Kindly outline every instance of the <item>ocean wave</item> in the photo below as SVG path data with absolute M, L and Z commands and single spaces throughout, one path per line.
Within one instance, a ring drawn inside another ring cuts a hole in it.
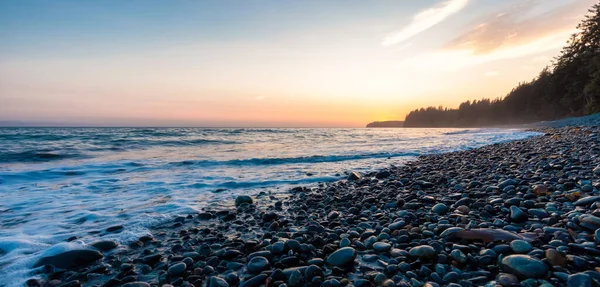
M 63 153 L 51 151 L 43 150 L 29 150 L 31 151 L 15 152 L 0 152 L 0 162 L 4 163 L 27 162 L 44 162 L 55 161 L 74 158 L 80 158 L 84 155 L 77 153 Z
M 200 165 L 204 166 L 225 165 L 239 166 L 254 165 L 276 165 L 300 163 L 317 163 L 336 162 L 358 160 L 366 159 L 385 158 L 402 157 L 419 156 L 419 153 L 409 152 L 405 152 L 401 153 L 371 153 L 355 155 L 335 155 L 327 156 L 319 155 L 295 157 L 281 158 L 276 157 L 272 158 L 260 158 L 238 159 L 222 161 L 208 160 L 196 160 L 198 161 L 189 160 L 174 162 L 170 163 L 174 165 Z
M 477 133 L 478 131 L 479 130 L 471 129 L 466 129 L 464 130 L 454 131 L 442 133 L 442 135 L 459 135 L 464 134 Z
M 234 144 L 239 143 L 234 141 L 221 140 L 201 139 L 193 139 L 171 140 L 149 140 L 145 139 L 125 138 L 111 140 L 111 144 L 118 146 L 127 146 L 130 148 L 138 148 L 158 146 L 178 147 L 181 146 L 192 146 L 212 144 Z

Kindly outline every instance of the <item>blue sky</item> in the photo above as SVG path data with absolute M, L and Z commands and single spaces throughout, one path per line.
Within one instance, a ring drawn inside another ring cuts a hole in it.
M 371 120 L 402 119 L 409 110 L 426 105 L 454 106 L 467 99 L 502 96 L 518 82 L 531 79 L 557 54 L 593 0 L 562 0 L 328 1 L 0 1 L 0 120 L 41 121 L 76 123 L 162 125 L 361 126 Z

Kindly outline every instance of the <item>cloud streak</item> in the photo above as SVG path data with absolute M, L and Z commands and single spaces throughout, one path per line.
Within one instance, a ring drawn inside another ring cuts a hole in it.
M 481 18 L 478 22 L 473 22 L 468 30 L 436 51 L 416 56 L 403 62 L 401 66 L 419 69 L 425 71 L 455 71 L 460 69 L 484 64 L 496 61 L 532 57 L 529 61 L 542 63 L 540 59 L 549 57 L 543 53 L 560 50 L 565 44 L 570 35 L 577 31 L 575 27 L 589 6 L 594 0 L 576 0 L 561 6 L 534 13 L 536 8 L 545 8 L 540 0 L 528 0 L 506 9 Z M 546 59 L 544 63 L 549 64 Z
M 500 48 L 506 48 L 512 46 L 526 45 L 538 39 L 562 32 L 566 30 L 573 31 L 575 26 L 585 9 L 590 6 L 593 0 L 579 0 L 559 7 L 531 17 L 526 17 L 531 11 L 542 3 L 540 1 L 530 0 L 513 6 L 502 12 L 495 15 L 489 15 L 478 22 L 473 24 L 475 27 L 459 36 L 445 46 L 444 50 L 470 50 L 478 54 L 490 53 Z
M 435 6 L 420 12 L 414 16 L 412 22 L 407 26 L 400 30 L 389 35 L 382 41 L 382 45 L 387 47 L 401 43 L 445 20 L 450 16 L 458 12 L 468 5 L 469 0 L 449 0 Z

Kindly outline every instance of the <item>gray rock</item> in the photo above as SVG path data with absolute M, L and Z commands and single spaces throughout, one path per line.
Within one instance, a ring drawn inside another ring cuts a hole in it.
M 264 257 L 260 256 L 255 256 L 257 257 L 254 257 L 248 262 L 247 267 L 248 271 L 253 274 L 257 274 L 261 272 L 270 268 L 270 264 L 268 260 Z
M 373 244 L 373 249 L 376 251 L 381 252 L 385 252 L 390 250 L 392 246 L 391 245 L 391 244 L 383 242 L 377 242 Z
M 338 266 L 342 266 L 351 265 L 356 257 L 356 253 L 357 254 L 355 249 L 351 247 L 345 247 L 339 249 L 333 253 L 328 257 L 326 261 L 329 265 Z
M 450 255 L 454 260 L 455 260 L 460 263 L 466 263 L 468 258 L 467 257 L 462 251 L 458 249 L 453 249 Z
M 512 274 L 502 273 L 500 273 L 497 278 L 498 283 L 503 286 L 506 287 L 511 287 L 520 286 L 520 282 L 516 276 Z
M 129 282 L 122 285 L 122 287 L 150 287 L 151 285 L 145 282 L 140 282 L 137 281 L 133 282 Z
M 179 275 L 183 273 L 184 273 L 187 268 L 187 266 L 185 263 L 181 262 L 171 265 L 168 269 L 168 274 L 172 276 Z
M 567 283 L 568 287 L 592 287 L 592 280 L 590 276 L 586 274 L 582 273 L 576 273 L 578 274 L 573 274 L 568 276 Z
M 240 206 L 243 204 L 253 204 L 253 198 L 247 195 L 240 195 L 239 197 L 238 195 L 235 201 L 235 207 Z
M 527 255 L 511 255 L 504 258 L 501 263 L 502 267 L 504 271 L 515 275 L 522 278 L 541 278 L 545 277 L 548 271 L 546 264 L 539 260 Z
M 242 282 L 239 286 L 242 287 L 258 287 L 264 284 L 268 276 L 267 275 L 263 273 L 255 276 Z
M 439 203 L 432 207 L 432 211 L 437 214 L 441 215 L 446 214 L 447 210 L 448 212 L 448 208 L 445 204 L 441 203 Z
M 587 196 L 589 197 L 585 197 L 578 200 L 573 203 L 576 206 L 586 206 L 590 205 L 595 202 L 600 201 L 600 196 Z
M 33 267 L 37 267 L 45 265 L 51 265 L 57 268 L 64 269 L 68 269 L 88 264 L 93 262 L 103 257 L 102 253 L 95 250 L 81 249 L 79 250 L 71 250 L 55 255 L 42 258 L 35 263 Z
M 226 280 L 216 276 L 212 276 L 210 279 L 208 287 L 229 287 L 229 285 Z
M 110 240 L 102 240 L 89 244 L 93 247 L 99 250 L 104 251 L 108 251 L 115 248 L 119 245 L 117 242 Z
M 523 240 L 513 240 L 510 244 L 511 249 L 516 253 L 523 254 L 524 254 L 528 253 L 532 248 L 531 244 Z
M 349 174 L 349 175 L 347 179 L 349 181 L 353 181 L 362 179 L 362 175 L 360 173 L 353 171 Z
M 517 223 L 526 222 L 528 218 L 527 214 L 520 209 L 519 207 L 515 206 L 511 206 L 510 209 L 510 217 L 512 221 Z
M 412 257 L 417 257 L 423 259 L 431 259 L 435 258 L 437 254 L 436 253 L 435 249 L 431 246 L 427 245 L 420 245 L 422 246 L 417 246 L 410 249 L 409 254 Z
M 291 287 L 298 287 L 303 285 L 303 279 L 304 279 L 301 272 L 297 270 L 294 270 L 290 275 L 288 279 L 288 285 Z

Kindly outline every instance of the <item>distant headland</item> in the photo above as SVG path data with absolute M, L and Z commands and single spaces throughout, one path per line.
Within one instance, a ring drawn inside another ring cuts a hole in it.
M 404 127 L 404 121 L 381 121 L 379 122 L 372 122 L 366 125 L 368 126 L 365 127 L 370 128 L 399 128 Z

